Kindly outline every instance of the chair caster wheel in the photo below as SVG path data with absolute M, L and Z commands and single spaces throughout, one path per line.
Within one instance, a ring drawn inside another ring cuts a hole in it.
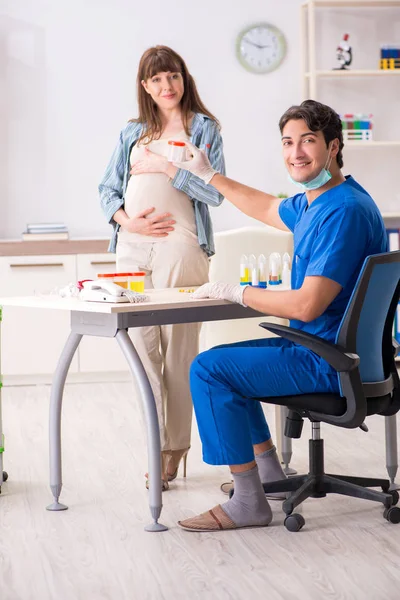
M 393 507 L 387 508 L 385 509 L 383 515 L 384 517 L 388 522 L 396 524 L 400 523 L 400 508 L 391 506 Z
M 234 488 L 232 488 L 229 492 L 228 497 L 229 495 L 229 499 L 231 499 L 233 497 L 234 493 Z
M 391 495 L 393 499 L 392 506 L 395 506 L 399 501 L 399 495 L 398 491 L 394 490 L 391 490 L 387 492 Z
M 305 520 L 303 516 L 297 512 L 286 517 L 284 521 L 284 524 L 287 530 L 292 532 L 296 532 L 300 531 L 305 524 Z

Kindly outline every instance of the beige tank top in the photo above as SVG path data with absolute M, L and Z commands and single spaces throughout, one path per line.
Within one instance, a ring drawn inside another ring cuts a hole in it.
M 167 237 L 154 237 L 128 232 L 121 227 L 118 237 L 121 241 L 138 243 L 155 242 L 180 242 L 198 245 L 197 232 L 193 202 L 185 193 L 174 188 L 171 184 L 171 179 L 164 173 L 146 173 L 130 176 L 125 195 L 125 204 L 124 209 L 128 216 L 132 217 L 145 210 L 154 206 L 156 210 L 150 215 L 168 212 L 173 216 L 169 217 L 175 220 L 174 229 Z M 148 146 L 151 152 L 168 157 L 168 141 L 172 139 L 185 141 L 189 139 L 183 130 L 180 134 L 168 138 L 152 141 Z M 143 157 L 145 145 L 135 145 L 132 149 L 130 156 L 130 165 Z

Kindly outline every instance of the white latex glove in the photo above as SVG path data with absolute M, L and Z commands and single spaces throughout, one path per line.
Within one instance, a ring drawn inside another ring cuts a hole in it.
M 198 288 L 192 295 L 193 298 L 198 299 L 208 298 L 223 299 L 246 306 L 243 301 L 243 295 L 244 291 L 247 286 L 242 286 L 238 284 L 233 284 L 221 282 L 207 283 Z
M 186 144 L 193 157 L 189 160 L 178 162 L 174 162 L 173 165 L 181 169 L 186 170 L 197 176 L 207 184 L 211 181 L 212 177 L 218 172 L 212 168 L 205 150 L 201 150 L 189 142 L 187 140 Z

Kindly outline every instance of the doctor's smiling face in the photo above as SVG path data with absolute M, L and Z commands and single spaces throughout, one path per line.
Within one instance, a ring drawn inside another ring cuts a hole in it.
M 297 182 L 304 183 L 311 181 L 325 168 L 331 170 L 334 166 L 338 167 L 335 158 L 338 152 L 339 146 L 339 139 L 332 140 L 328 145 L 322 131 L 311 131 L 306 122 L 302 119 L 291 119 L 285 125 L 282 131 L 282 145 L 285 164 L 290 176 Z
M 329 170 L 332 181 L 344 180 L 341 170 L 343 166 L 343 158 L 342 151 L 344 146 L 341 117 L 330 107 L 313 100 L 305 100 L 299 105 L 293 105 L 283 114 L 279 122 L 279 127 L 282 139 L 283 156 L 288 173 L 294 182 L 314 186 L 318 181 L 327 181 L 325 169 Z M 309 187 L 308 190 L 316 190 L 318 187 Z

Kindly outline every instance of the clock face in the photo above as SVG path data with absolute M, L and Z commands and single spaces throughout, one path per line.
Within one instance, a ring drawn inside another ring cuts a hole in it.
M 269 72 L 275 69 L 281 64 L 286 52 L 286 44 L 284 36 L 277 28 L 272 25 L 266 24 L 258 24 L 250 27 L 240 33 L 237 39 L 237 55 L 239 60 L 244 67 L 251 72 L 260 74 Z

